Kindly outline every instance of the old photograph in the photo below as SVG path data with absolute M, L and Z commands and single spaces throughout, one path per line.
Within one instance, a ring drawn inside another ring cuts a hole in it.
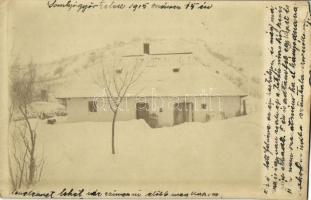
M 292 148 L 288 142 L 282 147 L 282 143 L 270 144 L 267 134 L 267 104 L 276 105 L 265 98 L 270 90 L 266 84 L 275 81 L 275 77 L 269 80 L 268 62 L 267 52 L 272 52 L 273 45 L 267 46 L 273 25 L 269 13 L 276 18 L 280 16 L 279 27 L 286 23 L 286 14 L 294 11 L 294 5 L 277 5 L 273 7 L 264 2 L 164 1 L 93 1 L 33 0 L 29 1 L 16 0 L 7 2 L 7 69 L 7 139 L 8 155 L 6 192 L 16 198 L 124 198 L 263 198 L 278 187 L 285 193 L 296 193 L 283 184 L 269 181 L 274 179 L 265 170 L 270 170 L 270 165 L 281 169 L 288 160 L 279 158 L 270 162 L 267 156 L 278 155 L 278 150 L 272 152 L 272 147 L 278 149 Z M 302 3 L 296 6 L 304 10 L 297 14 L 303 16 L 309 5 Z M 294 171 L 301 169 L 306 163 L 293 162 Z M 287 183 L 296 184 L 296 179 L 286 179 Z M 284 117 L 277 123 L 291 123 Z M 298 198 L 306 196 L 302 188 Z M 286 82 L 281 82 L 280 87 L 287 88 Z M 274 170 L 275 177 L 280 171 Z M 301 50 L 304 46 L 296 48 Z

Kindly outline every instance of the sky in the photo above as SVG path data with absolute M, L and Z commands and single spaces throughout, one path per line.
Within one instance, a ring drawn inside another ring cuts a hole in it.
M 27 62 L 31 60 L 35 62 L 42 63 L 48 62 L 93 49 L 100 48 L 115 41 L 127 41 L 137 38 L 167 39 L 171 38 L 202 39 L 208 41 L 217 49 L 225 54 L 246 53 L 255 56 L 259 54 L 262 46 L 263 29 L 263 16 L 264 8 L 260 2 L 221 2 L 212 2 L 213 8 L 209 10 L 201 11 L 168 11 L 150 10 L 144 11 L 140 10 L 135 12 L 128 11 L 104 10 L 89 10 L 84 13 L 80 13 L 73 11 L 68 12 L 64 9 L 49 9 L 46 4 L 47 0 L 15 0 L 9 7 L 9 51 L 12 58 L 18 57 L 22 62 Z

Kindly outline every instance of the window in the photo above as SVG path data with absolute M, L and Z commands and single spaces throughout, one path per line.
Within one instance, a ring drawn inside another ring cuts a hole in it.
M 144 54 L 150 54 L 150 44 L 149 43 L 145 43 L 143 44 Z
M 173 68 L 173 72 L 177 73 L 178 72 L 180 71 L 180 68 Z
M 89 100 L 88 105 L 89 112 L 97 112 L 97 106 L 95 101 L 90 101 Z
M 207 105 L 205 104 L 201 104 L 201 108 L 204 109 L 208 108 L 207 107 Z

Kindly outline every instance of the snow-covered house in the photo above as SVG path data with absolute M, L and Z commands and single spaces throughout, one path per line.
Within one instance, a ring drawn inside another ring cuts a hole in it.
M 185 122 L 204 122 L 216 119 L 223 119 L 238 116 L 246 113 L 244 97 L 247 96 L 235 86 L 216 71 L 212 71 L 198 62 L 192 52 L 185 52 L 151 53 L 149 44 L 144 44 L 143 53 L 127 55 L 122 56 L 123 61 L 131 60 L 139 58 L 143 60 L 144 71 L 133 87 L 129 89 L 121 106 L 117 116 L 117 120 L 121 120 L 144 119 L 153 127 L 171 126 Z M 79 83 L 75 83 L 73 89 L 68 89 L 63 93 L 57 95 L 57 98 L 66 103 L 69 121 L 111 121 L 113 114 L 109 107 L 106 93 L 95 84 L 91 82 L 81 81 Z M 121 68 L 118 73 L 122 72 Z

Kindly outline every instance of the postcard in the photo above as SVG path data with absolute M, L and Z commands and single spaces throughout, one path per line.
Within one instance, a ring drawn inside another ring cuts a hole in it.
M 309 151 L 311 50 L 311 24 L 310 5 L 308 1 L 247 1 L 141 0 L 5 0 L 0 2 L 0 109 L 0 194 L 1 198 L 32 199 L 44 198 L 49 199 L 261 199 L 307 199 Z

